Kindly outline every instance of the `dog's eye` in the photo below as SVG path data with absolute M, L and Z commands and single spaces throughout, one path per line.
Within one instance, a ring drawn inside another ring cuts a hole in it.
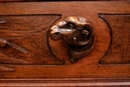
M 68 23 L 67 26 L 68 29 L 74 29 L 75 27 L 72 23 Z

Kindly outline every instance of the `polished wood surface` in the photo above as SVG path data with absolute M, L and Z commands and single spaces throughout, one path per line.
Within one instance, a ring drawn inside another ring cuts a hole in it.
M 101 15 L 101 19 L 102 17 L 104 21 L 106 21 L 111 30 L 111 34 L 112 34 L 111 38 L 113 39 L 111 42 L 111 44 L 108 51 L 105 55 L 101 60 L 100 62 L 104 64 L 130 64 L 130 44 L 129 46 L 130 38 L 130 28 L 129 30 L 130 19 L 129 15 L 125 15 L 121 14 L 123 15 Z
M 113 0 L 0 0 L 0 2 L 43 2 L 48 1 L 46 2 L 51 1 L 115 1 Z M 118 1 L 129 1 L 127 0 L 115 0 Z
M 93 1 L 77 1 L 67 2 L 29 2 L 23 3 L 19 2 L 15 3 L 0 3 L 0 42 L 1 40 L 0 47 L 1 47 L 0 52 L 0 86 L 32 86 L 56 86 L 54 87 L 61 86 L 70 86 L 74 87 L 79 86 L 89 86 L 93 87 L 98 86 L 102 87 L 109 86 L 119 87 L 123 85 L 129 87 L 130 85 L 130 64 L 129 60 L 130 56 L 129 50 L 130 46 L 129 47 L 130 35 L 129 31 L 130 24 L 129 26 L 130 12 L 130 1 L 98 1 L 99 2 Z M 83 58 L 73 63 L 69 59 L 68 51 L 69 51 L 62 41 L 53 41 L 49 36 L 49 29 L 56 23 L 63 20 L 69 16 L 81 16 L 87 19 L 91 25 L 93 29 L 95 38 L 94 40 L 95 42 L 94 47 L 90 53 Z M 6 40 L 8 45 L 6 47 Z
M 62 41 L 65 45 L 67 49 L 68 47 L 69 53 L 68 51 L 69 58 L 72 63 L 76 62 L 80 59 L 85 57 L 94 47 L 94 37 L 93 28 L 92 28 L 90 23 L 84 18 L 79 16 L 68 16 L 67 18 L 63 20 L 56 23 L 50 28 L 49 33 L 50 38 L 55 41 L 62 40 Z

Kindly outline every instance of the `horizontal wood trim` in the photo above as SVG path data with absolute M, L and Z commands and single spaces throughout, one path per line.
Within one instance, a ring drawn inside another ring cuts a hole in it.
M 126 0 L 0 0 L 0 3 L 5 2 L 37 2 L 50 1 L 128 1 Z
M 66 86 L 71 87 L 81 86 L 92 87 L 106 87 L 110 86 L 117 87 L 123 87 L 121 86 L 129 87 L 130 86 L 130 82 L 105 82 L 103 83 L 99 82 L 95 82 L 89 83 L 91 82 L 87 83 L 72 83 L 68 82 L 70 83 L 4 83 L 0 84 L 0 86 L 2 86 L 6 87 L 7 86 L 12 87 L 16 86 L 14 87 L 18 86 L 16 87 L 23 86 L 29 87 L 33 86 L 34 87 L 34 86 L 39 87 L 40 86 L 41 87 L 45 86 L 43 87 L 47 86 L 46 87 L 50 86 L 53 87 L 57 87 L 61 86 L 62 87 Z
M 130 78 L 121 78 L 123 79 L 117 78 L 114 79 L 110 78 L 62 78 L 64 79 L 59 78 L 55 79 L 57 78 L 53 79 L 54 78 L 50 79 L 52 78 L 48 79 L 13 79 L 15 80 L 9 79 L 1 79 L 0 83 L 0 87 L 4 86 L 4 87 L 8 86 L 11 87 L 22 86 L 26 87 L 24 86 L 28 87 L 33 86 L 44 87 L 42 86 L 47 87 L 49 86 L 54 87 L 61 87 L 65 86 L 72 87 L 79 86 L 94 87 L 106 87 L 110 86 L 115 87 L 123 87 L 121 86 L 129 87 L 130 85 Z
M 18 2 L 25 1 L 27 0 L 0 0 L 0 2 Z

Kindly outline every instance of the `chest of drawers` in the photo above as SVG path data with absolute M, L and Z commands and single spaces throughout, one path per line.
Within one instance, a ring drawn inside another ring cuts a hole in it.
M 31 86 L 50 87 L 68 86 L 73 87 L 79 86 L 98 87 L 111 87 L 130 86 L 130 23 L 130 1 L 56 1 L 32 2 L 18 1 L 12 2 L 8 0 L 5 2 L 1 1 L 0 6 L 0 87 L 13 86 L 22 86 L 27 87 Z

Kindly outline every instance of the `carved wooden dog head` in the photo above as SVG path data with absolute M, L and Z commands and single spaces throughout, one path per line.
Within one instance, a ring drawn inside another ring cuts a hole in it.
M 92 44 L 94 35 L 93 34 L 93 30 L 90 24 L 91 23 L 88 23 L 86 19 L 82 17 L 76 16 L 70 16 L 65 19 L 65 20 L 57 22 L 57 23 L 50 28 L 50 37 L 51 39 L 56 41 L 61 39 L 66 45 L 68 48 L 75 52 L 76 52 L 76 54 L 80 52 L 85 48 L 91 45 Z M 75 53 L 71 52 L 73 56 L 74 54 L 75 56 Z
M 81 17 L 73 16 L 69 16 L 71 17 L 67 17 L 65 20 L 61 21 L 60 21 L 53 26 L 51 27 L 50 32 L 50 36 L 52 40 L 57 40 L 62 39 L 63 41 L 64 42 L 69 45 L 78 46 L 82 46 L 86 45 L 89 41 L 90 40 L 92 39 L 93 35 L 93 31 L 90 25 L 86 20 L 85 18 Z

